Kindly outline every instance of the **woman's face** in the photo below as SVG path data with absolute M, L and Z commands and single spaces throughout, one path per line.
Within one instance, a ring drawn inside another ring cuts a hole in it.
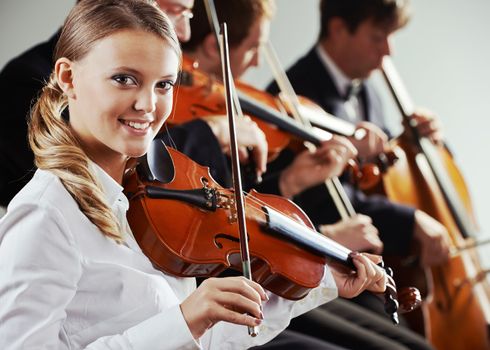
M 82 143 L 83 147 L 91 159 L 107 170 L 115 166 L 119 171 L 128 157 L 138 157 L 145 153 L 150 143 L 171 112 L 174 82 L 176 82 L 179 64 L 179 58 L 176 53 L 166 41 L 154 34 L 136 30 L 124 30 L 103 38 L 95 44 L 84 58 L 76 62 L 67 61 L 65 65 L 66 70 L 65 75 L 71 74 L 71 78 L 64 77 L 58 66 L 63 70 L 63 63 L 57 62 L 57 78 L 63 80 L 71 80 L 71 85 L 64 89 L 69 98 L 70 124 Z

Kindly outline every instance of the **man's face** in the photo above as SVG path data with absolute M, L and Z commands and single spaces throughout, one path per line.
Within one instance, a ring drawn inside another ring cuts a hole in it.
M 237 46 L 230 48 L 230 64 L 233 75 L 236 78 L 240 78 L 249 68 L 258 66 L 260 62 L 259 52 L 260 46 L 269 40 L 270 26 L 270 20 L 267 18 L 261 18 L 254 22 L 251 28 L 248 36 Z
M 194 5 L 194 0 L 157 0 L 158 5 L 168 16 L 174 25 L 176 32 L 180 42 L 186 42 L 190 39 L 191 33 L 190 24 L 190 20 L 192 17 L 192 9 Z
M 379 68 L 385 55 L 390 55 L 390 39 L 393 32 L 379 25 L 377 25 L 370 20 L 366 20 L 360 24 L 354 33 L 349 32 L 346 26 L 344 32 L 338 38 L 339 58 L 337 64 L 344 72 L 348 76 L 352 79 L 362 78 L 363 79 L 368 77 L 375 69 Z

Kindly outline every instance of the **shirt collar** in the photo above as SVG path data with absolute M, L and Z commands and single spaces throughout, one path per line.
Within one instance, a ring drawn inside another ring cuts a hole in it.
M 315 48 L 317 54 L 327 70 L 330 72 L 335 86 L 341 97 L 346 96 L 348 89 L 352 86 L 359 86 L 361 82 L 359 79 L 352 80 L 347 77 L 335 63 L 332 59 L 320 44 L 317 44 Z
M 125 213 L 129 207 L 129 203 L 126 197 L 123 192 L 124 188 L 117 182 L 98 165 L 92 161 L 91 163 L 92 168 L 97 179 L 101 185 L 107 201 L 109 205 L 113 208 L 116 206 L 121 206 Z

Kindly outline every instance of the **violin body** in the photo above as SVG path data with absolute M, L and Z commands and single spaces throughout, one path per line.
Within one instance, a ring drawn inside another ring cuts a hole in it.
M 157 267 L 170 274 L 183 277 L 216 276 L 228 268 L 241 270 L 238 226 L 234 209 L 234 197 L 232 191 L 221 188 L 211 177 L 208 169 L 193 162 L 179 152 L 169 149 L 177 172 L 172 182 L 165 184 L 151 183 L 167 190 L 179 190 L 204 189 L 204 197 L 215 201 L 215 209 L 206 209 L 189 203 L 182 200 L 149 198 L 144 192 L 145 183 L 138 176 L 138 172 L 134 170 L 125 177 L 125 190 L 130 200 L 130 207 L 127 217 L 133 233 L 143 251 Z M 313 225 L 301 209 L 288 200 L 277 196 L 260 194 L 254 191 L 245 196 L 247 222 L 253 279 L 265 288 L 282 297 L 293 300 L 301 299 L 312 289 L 318 286 L 323 277 L 325 265 L 330 259 L 306 251 L 294 243 L 289 242 L 276 235 L 267 232 L 265 226 L 267 216 L 261 207 L 272 207 L 304 226 L 313 229 Z
M 421 310 L 423 315 L 412 314 L 407 317 L 413 328 L 423 333 L 437 349 L 490 349 L 488 335 L 488 299 L 481 285 L 474 285 L 470 279 L 477 274 L 478 268 L 471 253 L 463 251 L 451 257 L 445 264 L 422 271 L 417 262 L 407 265 L 402 262 L 394 267 L 397 272 L 397 286 L 416 285 L 425 297 Z M 448 230 L 453 248 L 463 245 L 465 240 L 462 236 L 436 180 L 427 160 L 407 138 L 401 137 L 392 141 L 392 147 L 398 159 L 384 174 L 377 190 L 396 202 L 413 206 L 424 211 L 442 223 Z M 434 146 L 441 161 L 445 165 L 449 178 L 462 197 L 467 209 L 471 209 L 471 204 L 463 178 L 446 148 Z M 393 267 L 394 260 L 388 260 Z

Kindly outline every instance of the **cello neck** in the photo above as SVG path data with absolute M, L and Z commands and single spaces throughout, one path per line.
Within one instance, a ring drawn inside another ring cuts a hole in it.
M 391 59 L 387 56 L 384 56 L 381 70 L 384 78 L 406 125 L 409 129 L 421 154 L 425 156 L 431 171 L 459 230 L 464 238 L 474 235 L 472 225 L 465 209 L 448 175 L 439 153 L 437 149 L 429 139 L 420 135 L 416 127 L 411 119 L 411 115 L 414 113 L 415 109 L 411 99 Z

